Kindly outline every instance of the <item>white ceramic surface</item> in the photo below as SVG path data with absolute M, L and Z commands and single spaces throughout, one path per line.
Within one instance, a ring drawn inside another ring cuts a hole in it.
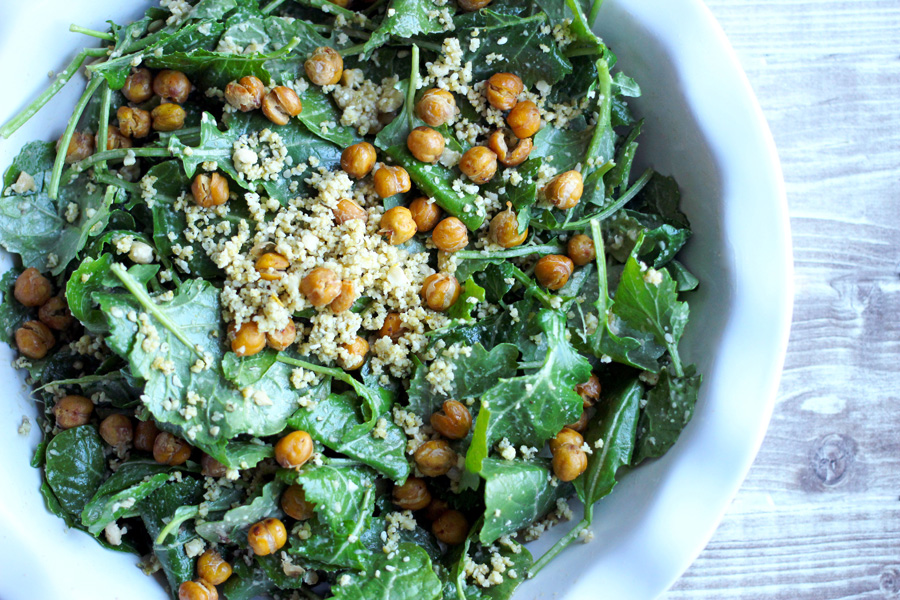
M 641 141 L 641 161 L 677 178 L 684 194 L 684 208 L 696 230 L 683 259 L 704 283 L 690 298 L 693 316 L 685 338 L 685 356 L 698 363 L 706 379 L 694 418 L 675 447 L 665 457 L 630 474 L 596 510 L 595 540 L 587 546 L 576 546 L 519 591 L 519 600 L 611 598 L 618 600 L 648 600 L 661 594 L 689 565 L 708 540 L 751 465 L 766 430 L 786 349 L 792 301 L 792 265 L 786 204 L 777 153 L 761 112 L 725 36 L 700 0 L 606 0 L 597 28 L 620 58 L 620 65 L 641 84 L 645 95 L 633 104 L 647 122 Z M 80 532 L 66 530 L 62 522 L 45 511 L 39 494 L 40 474 L 27 465 L 40 434 L 34 428 L 28 437 L 15 434 L 23 416 L 35 414 L 19 375 L 8 366 L 14 354 L 5 346 L 0 349 L 0 376 L 5 394 L 0 408 L 0 599 L 9 600 L 64 598 L 69 600 L 166 599 L 157 582 L 140 574 L 133 556 L 105 551 Z M 93 41 L 66 31 L 71 22 L 102 30 L 106 18 L 122 22 L 141 13 L 143 2 L 124 3 L 111 0 L 40 0 L 24 3 L 0 2 L 0 53 L 6 81 L 16 82 L 0 98 L 0 123 L 47 85 L 47 71 L 61 69 L 76 49 Z M 82 84 L 82 79 L 66 89 L 10 141 L 0 141 L 0 163 L 4 168 L 25 141 L 58 137 Z M 531 546 L 538 554 L 565 531 L 565 526 Z M 9 256 L 2 256 L 3 268 L 10 264 Z

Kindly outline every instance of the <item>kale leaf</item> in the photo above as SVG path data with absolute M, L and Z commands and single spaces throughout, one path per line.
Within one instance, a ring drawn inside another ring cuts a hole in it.
M 441 582 L 433 570 L 430 558 L 424 550 L 412 544 L 401 544 L 392 557 L 381 555 L 375 561 L 369 572 L 364 575 L 349 573 L 349 581 L 345 584 L 332 587 L 335 600 L 437 600 L 441 598 Z
M 674 445 L 684 428 L 692 417 L 699 393 L 702 376 L 697 373 L 695 367 L 692 365 L 685 368 L 684 377 L 673 376 L 667 367 L 660 372 L 658 383 L 647 394 L 647 402 L 642 411 L 638 428 L 638 441 L 633 464 L 637 465 L 645 459 L 662 456 Z
M 80 514 L 108 474 L 102 442 L 94 426 L 81 426 L 62 431 L 51 439 L 46 449 L 45 477 L 60 505 L 67 513 Z

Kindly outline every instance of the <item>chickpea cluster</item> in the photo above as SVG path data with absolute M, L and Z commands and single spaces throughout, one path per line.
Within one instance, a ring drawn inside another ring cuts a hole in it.
M 14 333 L 16 347 L 21 355 L 32 360 L 39 360 L 45 357 L 56 344 L 58 335 L 67 333 L 75 325 L 75 320 L 70 313 L 64 297 L 54 295 L 54 288 L 50 280 L 33 267 L 29 267 L 18 276 L 14 285 L 13 296 L 23 306 L 37 310 L 37 318 L 24 322 Z
M 235 109 L 242 112 L 248 112 L 260 109 L 265 117 L 274 124 L 281 126 L 288 124 L 292 118 L 302 113 L 302 102 L 294 90 L 285 86 L 275 86 L 268 90 L 259 78 L 251 75 L 229 82 L 226 86 L 224 93 L 226 102 Z

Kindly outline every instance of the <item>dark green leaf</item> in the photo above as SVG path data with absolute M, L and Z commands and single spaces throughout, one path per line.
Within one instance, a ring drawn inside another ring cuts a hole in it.
M 349 573 L 349 582 L 345 585 L 337 585 L 332 588 L 335 600 L 439 600 L 441 596 L 441 583 L 433 571 L 431 561 L 426 552 L 417 546 L 410 544 L 401 544 L 397 552 L 391 558 L 384 554 L 376 560 L 370 573 L 363 575 Z
M 45 475 L 48 483 L 63 509 L 72 514 L 79 514 L 100 486 L 107 474 L 107 467 L 102 443 L 96 429 L 92 426 L 87 425 L 62 431 L 49 442 L 46 453 Z
M 638 429 L 637 447 L 633 461 L 635 465 L 646 459 L 661 456 L 674 445 L 683 429 L 692 417 L 702 379 L 693 366 L 685 368 L 685 377 L 674 377 L 668 368 L 661 369 L 658 384 L 647 393 L 647 402 L 642 411 Z
M 15 282 L 23 270 L 13 268 L 6 272 L 0 279 L 0 340 L 12 346 L 15 332 L 24 321 L 28 320 L 31 312 L 29 308 L 22 305 L 15 298 L 13 293 Z

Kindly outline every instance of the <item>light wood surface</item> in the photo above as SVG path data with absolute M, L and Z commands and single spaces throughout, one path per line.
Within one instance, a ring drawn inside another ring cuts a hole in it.
M 779 395 L 768 434 L 750 474 L 707 549 L 663 599 L 787 599 L 808 600 L 900 598 L 900 250 L 900 0 L 707 0 L 736 50 L 769 120 L 784 168 L 790 208 L 796 271 L 796 301 L 791 339 Z

